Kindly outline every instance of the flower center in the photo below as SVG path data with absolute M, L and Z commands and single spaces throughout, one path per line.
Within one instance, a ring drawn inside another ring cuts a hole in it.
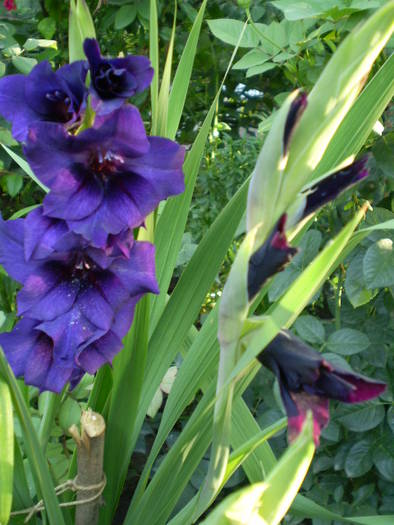
M 109 150 L 107 151 L 98 150 L 93 153 L 90 159 L 89 164 L 89 168 L 105 182 L 110 177 L 117 174 L 124 161 L 123 157 Z
M 70 121 L 73 115 L 73 112 L 71 107 L 71 100 L 69 96 L 64 92 L 59 90 L 52 90 L 54 91 L 47 92 L 45 96 L 46 100 L 49 102 L 51 118 L 53 120 L 64 123 Z
M 83 252 L 77 252 L 70 263 L 65 269 L 65 273 L 68 275 L 68 279 L 80 288 L 84 288 L 90 284 L 94 284 L 96 280 L 98 268 L 95 262 L 88 256 Z
M 109 95 L 121 91 L 124 81 L 124 76 L 127 71 L 123 68 L 116 69 L 109 64 L 101 64 L 95 76 L 95 86 L 97 90 L 102 96 Z

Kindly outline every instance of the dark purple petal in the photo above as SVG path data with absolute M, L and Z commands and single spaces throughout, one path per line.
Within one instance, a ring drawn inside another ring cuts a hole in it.
M 62 276 L 55 264 L 46 264 L 36 268 L 27 278 L 22 289 L 17 295 L 18 315 L 27 315 L 32 318 L 39 320 L 51 320 L 68 311 L 74 303 L 78 295 L 79 289 L 79 283 L 62 280 Z
M 45 214 L 49 216 L 70 221 L 79 220 L 92 215 L 99 207 L 103 200 L 104 194 L 104 190 L 101 184 L 94 178 L 89 177 L 90 173 L 84 178 L 80 185 L 74 192 L 70 193 L 54 191 L 48 193 L 43 203 Z
M 312 213 L 330 201 L 336 198 L 339 194 L 368 176 L 368 172 L 366 165 L 368 158 L 365 157 L 342 169 L 330 175 L 316 184 L 306 195 L 306 202 L 305 209 L 302 216 L 305 217 Z
M 4 221 L 0 216 L 0 263 L 12 278 L 21 283 L 25 282 L 32 270 L 32 266 L 25 261 L 23 241 L 24 237 L 24 226 L 23 219 Z
M 282 270 L 285 266 L 297 252 L 297 249 L 288 245 L 284 229 L 286 220 L 286 213 L 280 219 L 269 238 L 263 244 L 251 257 L 249 261 L 248 272 L 248 295 L 250 300 L 260 291 L 263 285 L 268 279 L 278 272 Z
M 155 274 L 155 260 L 154 256 L 155 250 L 155 246 L 147 242 L 136 242 L 133 247 L 129 259 L 125 258 L 117 258 L 111 266 L 111 271 L 129 291 L 131 296 L 139 295 L 147 293 L 159 293 L 158 287 Z
M 37 321 L 29 319 L 22 319 L 15 327 L 13 331 L 5 334 L 0 334 L 0 344 L 3 348 L 6 357 L 15 375 L 18 377 L 24 376 L 25 383 L 37 387 L 41 390 L 51 390 L 54 392 L 60 392 L 68 380 L 73 365 L 72 361 L 68 363 L 66 373 L 59 374 L 59 364 L 57 358 L 56 360 L 52 339 L 37 328 Z
M 79 111 L 83 103 L 87 93 L 87 90 L 85 86 L 85 82 L 88 70 L 86 62 L 81 60 L 82 61 L 76 61 L 61 67 L 55 72 L 56 76 L 64 80 L 72 94 L 73 108 L 75 112 Z
M 54 342 L 58 357 L 65 361 L 74 360 L 75 356 L 79 349 L 91 343 L 105 334 L 107 330 L 99 328 L 86 317 L 84 316 L 82 311 L 76 306 L 64 314 L 50 321 L 45 321 L 39 324 L 38 328 L 47 334 Z
M 18 74 L 4 77 L 0 79 L 0 115 L 7 120 L 12 122 L 12 133 L 15 139 L 19 141 L 24 141 L 27 137 L 28 129 L 31 124 L 37 120 L 37 113 L 31 108 L 30 108 L 25 100 L 25 88 L 26 76 Z
M 156 193 L 156 197 L 162 200 L 169 196 L 179 194 L 184 191 L 184 178 L 182 168 L 184 160 L 185 150 L 176 143 L 170 140 L 159 137 L 149 137 L 150 150 L 143 156 L 132 159 L 126 161 L 127 167 L 133 174 L 139 175 L 149 182 Z M 134 194 L 133 187 L 129 178 L 126 183 L 128 190 Z
M 91 76 L 91 92 L 93 96 L 93 106 L 96 112 L 100 114 L 107 114 L 116 109 L 128 98 L 146 89 L 151 83 L 153 76 L 153 69 L 150 62 L 146 57 L 129 55 L 124 58 L 107 59 L 101 56 L 100 48 L 97 41 L 93 39 L 86 39 L 84 43 L 84 51 L 89 63 Z
M 23 376 L 27 361 L 29 363 L 29 356 L 38 336 L 38 332 L 34 331 L 33 329 L 37 322 L 29 319 L 23 319 L 18 323 L 17 323 L 12 332 L 9 332 L 0 334 L 0 344 L 13 371 L 16 377 Z
M 101 53 L 99 45 L 96 39 L 90 38 L 86 38 L 84 42 L 83 46 L 85 54 L 91 67 L 96 68 L 100 65 L 101 59 Z
M 51 255 L 56 249 L 61 239 L 68 235 L 68 228 L 64 222 L 51 219 L 43 215 L 42 206 L 29 213 L 24 222 L 24 253 L 26 261 L 30 259 L 38 260 L 43 259 Z
M 112 331 L 108 331 L 107 333 L 83 349 L 77 358 L 77 362 L 80 367 L 88 373 L 93 374 L 102 366 L 107 363 L 111 364 L 114 357 L 122 349 L 122 342 Z
M 285 124 L 284 135 L 283 139 L 284 149 L 285 154 L 288 149 L 293 132 L 306 108 L 307 104 L 307 97 L 306 93 L 300 93 L 291 104 L 290 107 Z

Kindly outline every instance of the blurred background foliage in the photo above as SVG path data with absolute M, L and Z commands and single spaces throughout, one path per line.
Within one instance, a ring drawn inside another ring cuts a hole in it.
M 342 367 L 351 365 L 355 370 L 386 381 L 389 387 L 381 400 L 360 406 L 332 406 L 331 423 L 323 433 L 321 445 L 301 491 L 333 511 L 346 515 L 394 514 L 394 409 L 391 404 L 394 381 L 394 262 L 384 247 L 394 241 L 393 233 L 380 231 L 371 234 L 357 247 L 315 297 L 293 328 L 298 335 Z M 332 53 L 350 30 L 384 2 L 380 0 L 305 1 L 281 0 L 269 2 L 258 0 L 249 3 L 251 20 L 243 39 L 241 49 L 221 95 L 189 215 L 188 225 L 174 278 L 174 284 L 204 233 L 223 207 L 251 172 L 273 114 L 289 92 L 298 87 L 310 90 Z M 276 277 L 266 301 L 276 300 L 326 242 L 348 221 L 359 199 L 370 199 L 373 208 L 365 221 L 371 225 L 394 218 L 394 176 L 392 168 L 394 133 L 394 111 L 389 106 L 363 149 L 369 153 L 370 177 L 354 190 L 350 190 L 322 211 L 301 242 L 301 250 L 285 271 Z M 8 12 L 0 5 L 0 74 L 27 73 L 39 61 L 50 60 L 55 68 L 67 62 L 67 37 L 68 3 L 55 0 L 16 0 L 17 10 Z M 246 13 L 235 1 L 211 0 L 208 4 L 184 114 L 176 139 L 187 146 L 191 143 L 223 76 Z M 115 55 L 121 53 L 148 54 L 149 0 L 89 0 L 103 54 Z M 65 430 L 79 419 L 80 405 L 87 398 L 92 378 L 87 377 L 65 400 L 48 451 L 51 467 L 59 483 L 64 480 L 73 445 Z M 5 218 L 42 201 L 42 192 L 18 167 L 4 151 L 0 151 L 0 176 L 1 210 Z M 260 424 L 265 427 L 283 414 L 277 387 L 271 375 L 262 369 L 244 397 Z M 144 426 L 125 488 L 129 492 L 142 469 L 161 416 L 160 405 L 166 393 L 164 389 Z M 200 4 L 197 0 L 178 1 L 175 58 L 180 56 Z M 0 273 L 0 323 L 2 331 L 11 329 L 15 319 L 15 283 Z M 243 231 L 242 222 L 238 234 L 201 312 L 200 325 L 217 300 Z M 174 3 L 159 1 L 160 53 L 165 56 L 173 21 Z M 205 476 L 208 461 L 204 458 L 179 503 L 179 509 L 198 488 Z M 37 404 L 38 391 L 29 388 L 30 404 L 39 427 L 43 407 Z M 6 122 L 0 123 L 0 143 L 16 148 Z M 150 108 L 147 91 L 138 101 L 147 122 Z M 285 432 L 270 443 L 278 454 L 285 448 Z M 243 474 L 240 470 L 228 484 L 228 489 L 244 484 Z M 374 66 L 376 72 L 391 52 L 392 41 Z M 287 523 L 312 523 L 302 517 L 286 517 Z M 166 443 L 167 450 L 176 437 L 179 428 L 173 431 Z M 187 423 L 188 409 L 179 424 Z M 315 518 L 312 525 L 324 525 Z

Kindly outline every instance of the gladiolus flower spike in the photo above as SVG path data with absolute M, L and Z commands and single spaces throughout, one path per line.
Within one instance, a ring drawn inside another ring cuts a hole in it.
M 91 246 L 82 237 L 69 232 L 64 222 L 47 218 L 42 213 L 42 209 L 36 209 L 24 219 L 0 222 L 0 261 L 11 277 L 23 285 L 17 296 L 18 315 L 24 317 L 13 332 L 0 335 L 0 343 L 16 375 L 25 375 L 25 381 L 41 388 L 60 391 L 66 382 L 72 380 L 73 374 L 94 373 L 106 362 L 111 362 L 114 356 L 121 348 L 121 340 L 126 334 L 132 321 L 134 307 L 141 296 L 147 293 L 158 293 L 154 261 L 154 245 L 129 239 L 127 257 L 115 244 L 104 251 Z
M 14 75 L 0 79 L 0 114 L 12 121 L 13 136 L 24 143 L 26 157 L 36 175 L 49 189 L 42 206 L 34 210 L 23 219 L 5 221 L 0 217 L 0 262 L 12 278 L 22 284 L 17 296 L 17 314 L 21 317 L 12 332 L 0 334 L 0 344 L 15 374 L 41 390 L 60 392 L 68 382 L 73 389 L 86 371 L 93 375 L 104 363 L 111 363 L 132 323 L 135 305 L 145 293 L 159 293 L 155 272 L 155 252 L 152 244 L 135 240 L 134 229 L 144 225 L 146 216 L 157 208 L 160 201 L 184 191 L 183 163 L 184 149 L 171 140 L 159 137 L 147 137 L 138 108 L 127 103 L 127 98 L 145 89 L 151 82 L 153 71 L 146 57 L 127 57 L 123 59 L 103 59 L 96 40 L 87 40 L 85 48 L 89 61 L 92 82 L 91 93 L 103 102 L 91 128 L 78 131 L 86 106 L 87 89 L 84 85 L 89 65 L 83 61 L 75 62 L 53 72 L 48 62 L 39 63 L 28 76 Z
M 288 436 L 290 442 L 298 435 L 301 430 L 308 410 L 312 411 L 314 423 L 314 440 L 318 446 L 321 430 L 329 423 L 329 399 L 339 400 L 345 403 L 360 403 L 378 397 L 386 388 L 385 384 L 337 367 L 325 360 L 319 353 L 288 331 L 281 331 L 258 357 L 259 361 L 273 372 L 278 380 L 282 400 L 288 416 Z

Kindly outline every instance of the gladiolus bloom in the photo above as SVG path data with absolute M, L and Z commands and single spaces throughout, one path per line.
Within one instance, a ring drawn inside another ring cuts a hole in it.
M 84 43 L 84 51 L 89 63 L 91 75 L 91 90 L 93 97 L 93 105 L 94 109 L 104 113 L 111 111 L 120 107 L 127 99 L 144 90 L 149 86 L 152 80 L 154 71 L 148 58 L 141 56 L 128 55 L 124 58 L 119 58 L 107 59 L 101 56 L 100 48 L 98 42 L 94 39 L 86 39 Z
M 328 362 L 316 351 L 288 331 L 281 331 L 258 357 L 259 361 L 273 372 L 278 380 L 282 400 L 288 416 L 288 435 L 291 442 L 301 431 L 308 410 L 312 410 L 314 422 L 314 438 L 317 445 L 321 431 L 329 422 L 329 399 L 333 399 L 348 403 L 358 403 L 378 397 L 387 387 L 384 383 L 375 381 L 363 376 L 337 367 Z
M 0 79 L 0 114 L 6 119 L 12 122 L 12 133 L 16 140 L 25 141 L 27 137 L 30 125 L 38 121 L 47 121 L 60 123 L 68 127 L 74 124 L 79 119 L 81 110 L 84 104 L 86 94 L 85 81 L 87 70 L 82 60 L 59 68 L 55 73 L 48 62 L 44 61 L 35 66 L 27 76 L 19 74 L 7 76 Z
M 25 381 L 45 389 L 60 391 L 66 382 L 75 377 L 75 371 L 93 373 L 106 362 L 111 362 L 113 357 L 122 347 L 121 340 L 126 334 L 131 324 L 135 305 L 145 293 L 158 293 L 154 263 L 154 246 L 146 242 L 137 242 L 130 238 L 121 247 L 128 250 L 127 257 L 115 242 L 104 251 L 90 246 L 83 238 L 68 231 L 64 222 L 53 220 L 43 216 L 41 208 L 30 213 L 27 218 L 10 221 L 0 221 L 0 262 L 11 276 L 23 285 L 17 296 L 18 315 L 23 316 L 19 329 L 0 336 L 0 342 L 16 374 L 25 373 Z M 41 364 L 28 361 L 29 356 L 44 356 Z M 25 350 L 30 344 L 31 352 Z
M 184 181 L 182 169 L 184 157 L 184 149 L 171 140 L 159 137 L 147 137 L 141 117 L 137 109 L 132 105 L 123 107 L 110 115 L 97 117 L 93 127 L 74 136 L 67 133 L 62 126 L 46 123 L 36 123 L 30 129 L 29 140 L 25 148 L 25 154 L 35 174 L 51 190 L 44 200 L 44 213 L 48 216 L 65 220 L 71 230 L 81 235 L 95 246 L 105 248 L 109 235 L 116 235 L 125 230 L 140 226 L 147 215 L 155 209 L 161 200 L 184 191 Z

